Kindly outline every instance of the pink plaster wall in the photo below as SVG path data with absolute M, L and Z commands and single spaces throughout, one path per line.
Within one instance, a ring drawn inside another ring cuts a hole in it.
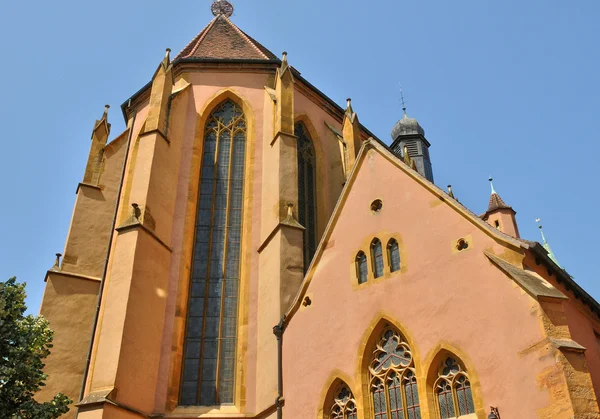
M 471 363 L 466 365 L 480 378 L 485 406 L 500 405 L 505 417 L 536 417 L 536 411 L 550 404 L 549 392 L 538 387 L 535 376 L 555 362 L 551 359 L 539 359 L 536 352 L 525 355 L 519 353 L 543 339 L 541 324 L 534 312 L 537 303 L 487 260 L 483 253 L 484 248 L 501 254 L 504 249 L 487 235 L 376 152 L 371 151 L 366 157 L 307 291 L 313 305 L 297 312 L 291 320 L 284 338 L 285 415 L 292 418 L 315 417 L 329 378 L 335 369 L 355 380 L 349 384 L 356 394 L 360 386 L 359 348 L 371 325 L 385 313 L 401 326 L 401 331 L 413 342 L 418 376 L 430 369 L 423 361 L 433 357 L 436 346 L 444 341 L 462 350 Z M 406 255 L 402 262 L 408 270 L 357 288 L 352 261 L 358 250 L 368 251 L 368 244 L 373 237 L 387 231 L 400 237 Z M 468 235 L 473 236 L 470 248 L 456 255 L 452 251 L 452 241 Z M 383 210 L 375 216 L 370 212 L 370 204 L 375 198 L 383 199 Z M 421 393 L 421 403 L 426 403 L 426 396 Z

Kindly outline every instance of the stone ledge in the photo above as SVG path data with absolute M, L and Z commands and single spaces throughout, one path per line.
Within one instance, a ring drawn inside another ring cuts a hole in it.
M 101 278 L 83 275 L 77 273 L 67 272 L 57 269 L 53 268 L 49 270 L 48 270 L 45 277 L 44 282 L 47 282 L 48 277 L 51 273 L 52 274 L 63 276 L 66 276 L 74 278 L 86 280 L 96 282 L 101 282 Z
M 79 191 L 81 187 L 85 187 L 95 189 L 101 191 L 102 189 L 100 186 L 87 183 L 83 182 L 80 182 L 77 187 L 76 192 L 76 194 L 80 192 Z
M 172 252 L 171 247 L 164 242 L 151 230 L 138 221 L 139 222 L 128 223 L 116 228 L 117 233 L 122 233 L 133 230 L 140 230 L 144 231 L 158 242 L 162 246 L 170 252 Z
M 274 146 L 273 145 L 279 137 L 284 136 L 286 136 L 297 140 L 298 138 L 296 135 L 288 133 L 282 131 L 278 131 L 274 136 L 273 140 L 270 142 L 270 146 Z
M 170 145 L 171 142 L 170 141 L 166 135 L 159 130 L 157 129 L 153 130 L 152 130 L 144 132 L 139 134 L 139 138 L 143 138 L 144 137 L 152 134 L 156 134 L 164 140 Z
M 302 232 L 306 229 L 303 226 L 296 222 L 296 224 L 288 223 L 284 220 L 279 222 L 275 228 L 271 232 L 264 241 L 259 247 L 257 251 L 259 254 L 263 251 L 273 238 L 279 230 L 280 231 L 283 227 L 298 230 Z

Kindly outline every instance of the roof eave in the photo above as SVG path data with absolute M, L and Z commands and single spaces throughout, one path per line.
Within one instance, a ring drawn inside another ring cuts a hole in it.
M 544 247 L 538 242 L 528 242 L 529 249 L 537 256 L 544 260 L 545 263 L 550 266 L 552 271 L 556 273 L 559 279 L 559 282 L 565 282 L 567 289 L 572 288 L 572 291 L 576 298 L 580 298 L 582 302 L 587 303 L 592 311 L 600 318 L 600 304 L 590 295 L 570 276 L 566 270 L 559 266 L 552 260 Z

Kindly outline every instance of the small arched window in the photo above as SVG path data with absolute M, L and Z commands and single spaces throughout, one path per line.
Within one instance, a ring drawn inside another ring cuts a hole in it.
M 448 357 L 438 372 L 438 378 L 434 386 L 435 393 L 439 410 L 439 418 L 444 419 L 453 418 L 475 413 L 475 409 L 469 377 L 464 369 L 455 358 Z
M 391 238 L 387 245 L 388 259 L 390 268 L 390 272 L 394 272 L 399 271 L 401 266 L 400 263 L 400 259 L 399 246 L 397 240 Z
M 366 283 L 368 278 L 368 271 L 367 258 L 364 252 L 361 251 L 357 254 L 355 262 L 356 266 L 356 272 L 359 285 L 360 284 Z
M 383 276 L 384 269 L 384 265 L 382 247 L 381 241 L 376 237 L 371 244 L 371 254 L 373 267 L 374 277 L 377 278 Z
M 331 409 L 327 418 L 334 419 L 357 419 L 357 411 L 356 402 L 352 392 L 346 384 L 342 383 L 337 388 L 335 392 Z
M 393 329 L 388 327 L 383 332 L 374 352 L 369 368 L 371 399 L 374 419 L 420 418 L 421 414 L 414 362 L 410 347 L 403 337 Z

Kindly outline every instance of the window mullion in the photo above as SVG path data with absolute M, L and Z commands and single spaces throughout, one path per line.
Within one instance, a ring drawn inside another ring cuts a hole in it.
M 215 198 L 217 181 L 219 148 L 220 142 L 220 127 L 221 123 L 217 119 L 217 128 L 215 134 L 215 153 L 213 163 L 213 178 L 211 206 L 211 220 L 209 226 L 208 246 L 207 263 L 205 281 L 205 287 L 203 313 L 203 319 L 201 339 L 200 349 L 197 399 L 201 405 L 202 402 L 201 397 L 204 355 L 206 335 L 206 331 L 208 304 L 209 304 L 208 299 L 210 284 L 210 277 L 212 249 L 212 244 L 214 221 L 216 199 Z
M 233 121 L 229 128 L 229 142 L 230 140 L 229 152 L 227 188 L 227 195 L 225 213 L 225 225 L 224 246 L 222 264 L 223 269 L 222 273 L 221 300 L 218 336 L 217 364 L 216 371 L 216 381 L 217 403 L 219 402 L 220 378 L 220 370 L 222 346 L 222 332 L 224 317 L 224 312 L 226 284 L 226 278 L 227 274 L 226 270 L 226 266 L 228 246 L 230 209 L 232 173 L 232 161 L 235 150 L 234 149 L 234 130 L 236 121 Z

